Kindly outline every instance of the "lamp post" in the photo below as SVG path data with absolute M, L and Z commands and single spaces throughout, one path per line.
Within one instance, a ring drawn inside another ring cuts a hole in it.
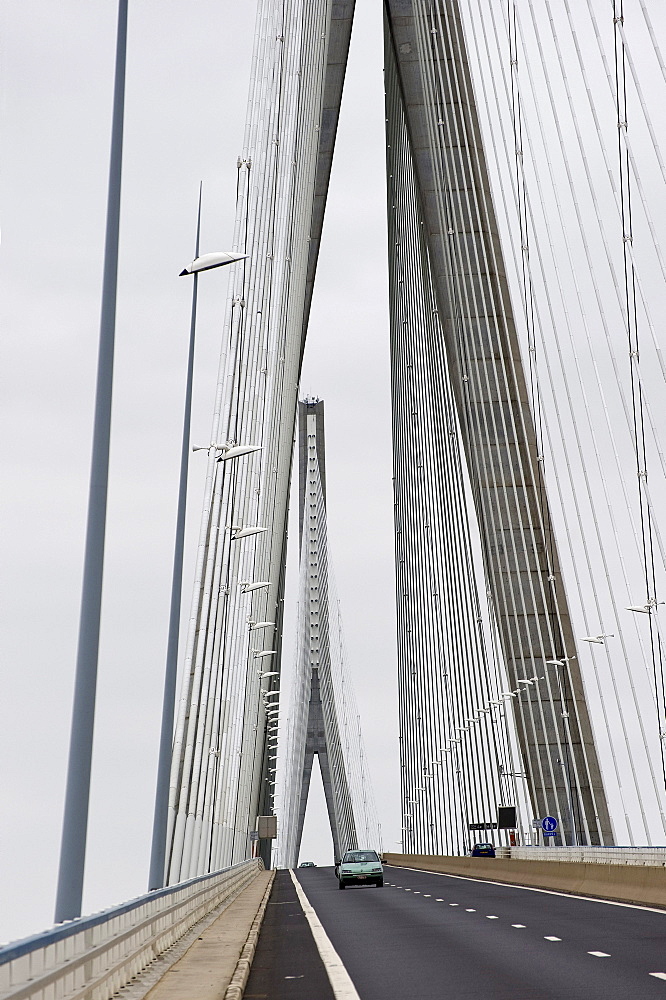
M 165 880 L 166 840 L 170 775 L 176 690 L 182 583 L 191 414 L 198 284 L 199 272 L 223 266 L 247 258 L 246 254 L 223 252 L 210 253 L 199 257 L 201 210 L 201 189 L 200 185 L 197 221 L 195 259 L 180 274 L 193 276 L 192 303 L 181 453 L 180 474 L 172 578 L 171 596 L 160 739 L 149 879 L 149 890 L 161 888 Z
M 562 767 L 568 806 L 570 822 L 572 846 L 579 846 L 575 820 L 570 769 L 570 758 L 573 754 L 573 747 L 571 737 L 569 721 L 569 714 L 566 703 L 565 682 L 564 674 L 560 676 L 560 670 L 564 670 L 569 657 L 563 657 L 559 659 L 545 660 L 546 664 L 555 668 L 563 723 L 564 737 L 564 760 L 558 758 L 557 763 Z
M 567 800 L 571 830 L 572 842 L 572 846 L 578 846 L 578 840 L 575 825 L 574 811 L 568 760 L 558 758 L 557 762 L 562 768 Z
M 55 913 L 55 923 L 77 918 L 81 913 L 87 832 L 99 645 L 108 484 L 119 237 L 128 0 L 119 0 L 118 15 L 104 263 L 92 452 L 76 670 L 64 814 Z

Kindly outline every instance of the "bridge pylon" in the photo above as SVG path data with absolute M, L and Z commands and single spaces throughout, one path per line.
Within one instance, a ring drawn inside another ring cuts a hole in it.
M 390 289 L 402 774 L 406 842 L 412 850 L 442 850 L 437 835 L 454 804 L 464 803 L 458 829 L 444 838 L 449 851 L 456 836 L 461 850 L 470 830 L 495 818 L 480 814 L 516 794 L 505 780 L 509 772 L 526 779 L 533 816 L 558 815 L 566 844 L 612 844 L 613 834 L 563 580 L 525 368 L 518 339 L 458 0 L 385 0 L 385 60 Z M 478 526 L 490 625 L 485 646 L 499 644 L 503 663 L 491 684 L 491 658 L 480 639 L 484 611 L 472 584 L 470 529 L 456 497 L 463 498 Z M 507 763 L 495 744 L 510 715 L 515 726 L 523 765 Z M 466 553 L 457 544 L 465 536 Z M 432 819 L 439 808 L 444 820 Z
M 328 554 L 326 506 L 326 468 L 323 401 L 307 399 L 299 403 L 298 455 L 299 469 L 299 529 L 301 573 L 299 611 L 299 642 L 290 710 L 290 723 L 287 737 L 284 786 L 285 798 L 281 812 L 280 856 L 282 864 L 293 865 L 298 861 L 314 757 L 318 757 L 323 783 L 335 857 L 339 859 L 345 850 L 361 846 L 382 848 L 368 779 L 364 772 L 364 757 L 359 722 L 349 681 L 344 675 L 340 640 L 339 612 L 333 589 Z

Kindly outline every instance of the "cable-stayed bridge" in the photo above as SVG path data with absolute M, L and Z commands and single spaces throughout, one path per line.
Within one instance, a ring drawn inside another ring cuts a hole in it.
M 549 835 L 575 865 L 599 864 L 594 848 L 646 850 L 664 843 L 666 705 L 659 617 L 665 563 L 659 515 L 664 503 L 662 303 L 666 275 L 661 246 L 664 169 L 658 111 L 666 80 L 662 15 L 646 0 L 602 5 L 544 0 L 387 0 L 384 6 L 388 251 L 393 429 L 402 851 L 393 864 L 427 869 L 422 856 L 457 858 L 477 839 L 502 840 L 517 866 Z M 166 824 L 156 826 L 158 893 L 93 923 L 69 926 L 4 956 L 12 971 L 7 995 L 114 993 L 164 957 L 245 896 L 272 865 L 270 816 L 277 816 L 278 864 L 293 868 L 298 858 L 313 756 L 320 760 L 336 858 L 355 847 L 381 848 L 342 646 L 329 562 L 322 403 L 298 398 L 301 372 L 354 13 L 354 2 L 281 3 L 259 0 L 245 145 L 238 160 L 236 224 L 228 260 L 197 257 L 191 268 L 195 284 L 205 268 L 232 260 L 221 356 L 180 696 L 176 707 Z M 296 664 L 282 663 L 288 516 L 297 411 L 299 415 L 300 631 Z M 86 812 L 66 812 L 61 889 L 83 875 Z M 440 876 L 393 876 L 388 888 L 459 907 L 463 900 L 434 897 Z M 306 882 L 343 948 L 346 917 L 317 882 Z M 66 984 L 52 945 L 71 938 L 78 973 Z M 659 905 L 660 900 L 607 884 L 589 895 Z M 272 902 L 305 902 L 282 874 L 271 890 Z M 657 965 L 644 969 L 646 997 L 666 976 Z M 70 785 L 81 779 L 80 746 L 73 734 Z M 477 878 L 494 870 L 435 866 L 433 870 Z M 282 671 L 294 677 L 289 707 L 280 707 Z M 585 920 L 563 909 L 556 930 Z M 534 885 L 516 866 L 504 881 Z M 391 921 L 371 902 L 365 920 Z M 587 956 L 613 958 L 592 940 Z M 513 989 L 501 972 L 494 996 Z M 564 932 L 540 934 L 542 941 L 562 943 Z M 664 862 L 657 850 L 644 863 L 656 869 Z M 269 884 L 254 911 L 267 912 Z M 96 929 L 118 920 L 107 941 Z M 633 982 L 629 958 L 619 974 Z

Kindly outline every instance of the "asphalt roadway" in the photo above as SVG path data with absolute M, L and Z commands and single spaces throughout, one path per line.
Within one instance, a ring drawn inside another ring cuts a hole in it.
M 243 1000 L 334 1000 L 336 999 L 288 870 L 277 871 L 265 913 Z M 333 868 L 321 870 L 333 877 Z
M 610 1000 L 666 999 L 666 912 L 393 867 L 385 867 L 385 887 L 356 887 L 340 892 L 332 868 L 298 869 L 299 882 L 351 978 L 361 1000 Z M 297 903 L 288 872 L 279 872 L 272 902 L 280 904 L 289 897 L 292 905 L 269 906 L 271 924 L 262 933 L 246 996 L 275 999 L 328 1000 L 335 995 L 320 976 L 324 969 Z M 273 960 L 266 950 L 267 939 L 272 935 Z M 285 937 L 291 925 L 294 948 Z M 262 983 L 256 977 L 263 970 Z

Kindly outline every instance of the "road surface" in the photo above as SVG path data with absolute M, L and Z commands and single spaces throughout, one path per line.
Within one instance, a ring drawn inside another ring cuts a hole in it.
M 666 912 L 399 868 L 386 867 L 384 888 L 362 887 L 340 891 L 331 868 L 299 869 L 296 875 L 362 1000 L 611 1000 L 648 1000 L 653 997 L 666 998 Z M 288 872 L 279 873 L 275 888 L 292 904 L 272 906 L 273 959 L 280 955 L 279 967 L 267 957 L 263 931 L 257 956 L 260 960 L 264 943 L 263 981 L 258 992 L 246 991 L 246 998 L 326 1000 L 337 994 L 321 981 L 323 966 L 294 893 Z M 294 946 L 284 937 L 291 932 Z

